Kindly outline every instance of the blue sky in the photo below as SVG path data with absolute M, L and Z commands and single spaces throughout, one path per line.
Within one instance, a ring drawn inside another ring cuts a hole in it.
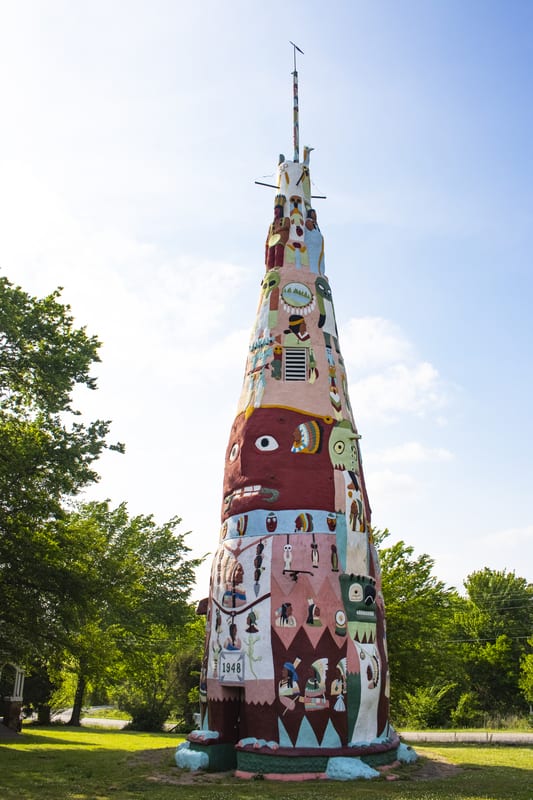
M 274 194 L 253 181 L 273 178 L 279 152 L 292 156 L 291 39 L 306 53 L 299 58 L 301 143 L 315 146 L 311 163 L 315 193 L 327 195 L 317 206 L 357 424 L 375 524 L 435 559 L 435 575 L 460 589 L 468 572 L 488 566 L 533 579 L 531 368 L 531 258 L 533 234 L 532 3 L 523 1 L 354 2 L 263 4 L 252 2 L 72 2 L 22 0 L 0 7 L 0 169 L 0 271 L 32 293 L 44 294 L 61 285 L 78 321 L 103 340 L 98 392 L 77 398 L 86 415 L 113 419 L 113 436 L 127 443 L 127 455 L 105 455 L 92 497 L 127 500 L 132 512 L 154 513 L 159 520 L 181 515 L 195 554 L 214 551 L 218 537 L 224 451 L 237 403 L 263 268 L 263 246 Z M 200 570 L 197 597 L 207 593 L 208 566 Z

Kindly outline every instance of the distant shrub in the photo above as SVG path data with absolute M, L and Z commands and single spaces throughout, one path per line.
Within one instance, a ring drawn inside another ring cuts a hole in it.
M 450 719 L 453 727 L 481 727 L 484 723 L 484 713 L 480 707 L 478 698 L 475 692 L 464 692 L 459 699 L 456 708 L 451 712 Z
M 449 692 L 454 688 L 455 684 L 451 683 L 440 687 L 435 686 L 419 687 L 412 693 L 407 693 L 402 700 L 401 707 L 402 725 L 406 727 L 421 730 L 446 724 L 448 720 L 448 710 L 446 706 L 445 699 Z

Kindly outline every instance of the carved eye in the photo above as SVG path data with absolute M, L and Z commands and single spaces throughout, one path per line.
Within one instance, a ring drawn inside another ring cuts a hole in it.
M 344 611 L 342 610 L 338 610 L 335 615 L 335 620 L 336 624 L 340 626 L 344 626 L 346 622 L 346 616 Z
M 273 451 L 278 449 L 279 445 L 277 441 L 274 437 L 269 435 L 265 435 L 260 437 L 256 439 L 255 444 L 258 450 L 264 452 Z
M 237 458 L 239 451 L 239 445 L 238 443 L 234 443 L 229 454 L 229 461 L 232 462 Z
M 345 449 L 345 443 L 342 441 L 336 441 L 333 448 L 335 452 L 335 453 L 339 454 L 339 455 L 343 453 Z
M 363 590 L 361 585 L 357 583 L 353 583 L 349 588 L 348 599 L 352 602 L 361 602 L 363 599 Z

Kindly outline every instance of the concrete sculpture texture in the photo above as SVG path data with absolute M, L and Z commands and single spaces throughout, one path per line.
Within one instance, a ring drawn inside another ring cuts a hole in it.
M 389 679 L 385 617 L 379 563 L 370 528 L 371 513 L 365 485 L 358 434 L 349 398 L 330 284 L 325 272 L 324 241 L 312 201 L 308 149 L 304 151 L 304 161 L 280 159 L 273 214 L 265 242 L 265 270 L 247 357 L 243 385 L 226 452 L 219 546 L 213 561 L 207 608 L 206 644 L 201 677 L 201 725 L 177 755 L 177 764 L 214 770 L 235 768 L 241 778 L 257 775 L 285 779 L 312 777 L 349 778 L 376 774 L 374 767 L 397 759 L 400 741 L 389 723 Z

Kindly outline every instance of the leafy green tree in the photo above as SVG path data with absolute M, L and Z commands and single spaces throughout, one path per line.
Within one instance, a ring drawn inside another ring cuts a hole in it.
M 484 720 L 484 714 L 479 704 L 479 699 L 475 692 L 469 691 L 465 691 L 459 697 L 456 707 L 451 712 L 450 719 L 453 727 L 479 727 L 483 726 Z
M 121 450 L 123 445 L 107 445 L 109 422 L 100 420 L 84 424 L 72 404 L 73 391 L 80 386 L 95 390 L 96 384 L 89 371 L 98 359 L 99 340 L 76 327 L 68 305 L 61 304 L 59 290 L 41 299 L 32 296 L 0 276 L 0 466 L 0 649 L 5 659 L 20 663 L 33 656 L 40 657 L 42 649 L 55 634 L 62 598 L 69 589 L 69 575 L 65 574 L 60 541 L 50 536 L 45 523 L 61 517 L 63 502 L 98 477 L 92 466 L 105 447 Z
M 178 631 L 152 627 L 150 639 L 142 651 L 136 651 L 126 658 L 123 664 L 124 673 L 114 694 L 119 707 L 128 712 L 132 717 L 131 727 L 140 730 L 160 730 L 170 714 L 174 715 L 180 730 L 191 730 L 194 726 L 194 714 L 199 710 L 199 680 L 205 633 L 205 618 L 197 618 L 191 605 L 188 620 Z
M 526 711 L 525 696 L 520 692 L 521 662 L 528 651 L 528 642 L 533 626 L 533 586 L 513 572 L 485 569 L 470 574 L 465 581 L 467 596 L 457 617 L 460 632 L 462 660 L 470 691 L 474 692 L 482 711 L 492 715 L 507 715 L 511 713 L 522 713 Z
M 388 547 L 383 546 L 390 532 L 374 531 L 374 538 L 378 548 L 382 574 L 382 584 L 386 610 L 387 628 L 387 641 L 391 679 L 391 715 L 397 724 L 404 724 L 411 713 L 413 698 L 424 696 L 432 702 L 436 700 L 441 716 L 438 721 L 443 724 L 449 711 L 444 700 L 451 704 L 453 697 L 448 685 L 460 683 L 460 664 L 456 656 L 453 640 L 454 610 L 459 599 L 456 590 L 447 587 L 433 575 L 434 562 L 428 554 L 415 556 L 413 547 L 400 541 Z M 435 687 L 448 686 L 446 693 L 438 697 Z
M 179 638 L 165 627 L 153 625 L 148 632 L 142 649 L 136 648 L 130 651 L 125 658 L 120 683 L 113 695 L 121 709 L 128 712 L 133 717 L 129 727 L 137 730 L 154 731 L 161 730 L 174 706 L 174 693 L 177 683 L 177 676 L 173 667 L 179 655 Z
M 192 730 L 195 726 L 194 714 L 199 711 L 199 693 L 200 673 L 203 654 L 205 635 L 205 617 L 195 615 L 183 629 L 180 635 L 178 650 L 173 665 L 173 709 L 184 730 Z
M 519 686 L 527 703 L 529 704 L 529 711 L 530 715 L 533 714 L 533 635 L 528 641 L 528 645 L 529 651 L 522 656 L 520 666 L 520 671 Z
M 51 524 L 63 539 L 72 541 L 70 573 L 78 588 L 75 599 L 64 616 L 71 624 L 64 642 L 65 662 L 76 675 L 77 684 L 70 724 L 79 725 L 84 700 L 88 686 L 110 686 L 127 677 L 129 684 L 143 684 L 145 672 L 151 669 L 164 673 L 175 642 L 184 624 L 190 618 L 189 597 L 194 581 L 194 571 L 201 559 L 188 559 L 189 548 L 185 544 L 186 533 L 178 533 L 179 519 L 173 518 L 162 525 L 157 525 L 152 516 L 142 515 L 130 517 L 124 503 L 113 509 L 105 502 L 93 502 L 81 505 L 63 518 Z
M 443 701 L 448 693 L 456 687 L 454 683 L 441 686 L 420 686 L 412 693 L 406 692 L 402 699 L 404 725 L 409 728 L 417 730 L 422 730 L 440 725 L 447 714 L 443 714 Z

